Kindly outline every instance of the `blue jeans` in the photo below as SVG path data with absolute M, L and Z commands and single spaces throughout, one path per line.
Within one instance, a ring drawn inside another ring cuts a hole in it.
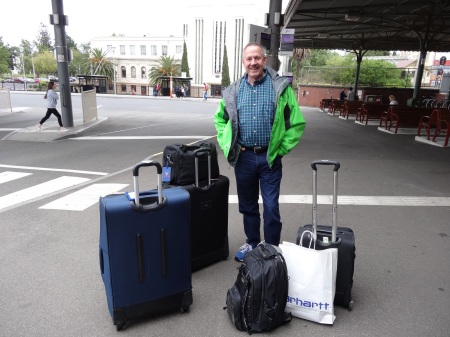
M 254 247 L 261 242 L 260 227 L 261 220 L 258 201 L 259 197 L 259 191 L 260 189 L 263 202 L 264 238 L 265 242 L 278 246 L 280 242 L 282 224 L 280 220 L 279 203 L 280 185 L 282 177 L 282 164 L 281 157 L 278 157 L 274 160 L 272 168 L 269 167 L 266 157 L 267 153 L 256 154 L 250 151 L 242 151 L 239 155 L 238 160 L 235 166 L 235 172 L 239 205 L 239 212 L 243 214 L 244 230 L 247 237 L 247 243 Z

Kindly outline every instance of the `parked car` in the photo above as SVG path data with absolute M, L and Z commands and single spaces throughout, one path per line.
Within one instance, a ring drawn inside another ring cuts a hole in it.
M 70 82 L 76 82 L 77 81 L 76 77 L 69 77 Z
M 14 82 L 13 79 L 9 78 L 5 78 L 7 79 L 3 79 L 2 82 L 3 83 L 13 83 Z

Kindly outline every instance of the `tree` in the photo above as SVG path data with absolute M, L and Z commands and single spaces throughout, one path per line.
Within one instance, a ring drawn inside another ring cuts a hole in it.
M 10 72 L 10 68 L 9 70 L 10 65 L 9 63 L 10 57 L 10 53 L 7 47 L 3 45 L 2 39 L 0 36 L 0 74 L 2 74 Z
M 57 73 L 57 64 L 52 51 L 45 51 L 40 53 L 39 53 L 34 57 L 34 61 L 36 73 L 43 74 L 53 74 Z
M 88 60 L 91 71 L 91 74 L 96 75 L 103 75 L 107 76 L 113 80 L 113 71 L 114 71 L 112 62 L 109 61 L 106 57 L 108 51 L 103 52 L 101 49 L 94 48 L 91 52 L 91 56 L 89 60 Z
M 300 62 L 304 60 L 307 60 L 311 58 L 311 50 L 309 49 L 297 48 L 293 50 L 292 67 L 296 74 L 296 78 L 300 77 L 299 76 L 300 70 Z
M 77 50 L 77 45 L 73 39 L 68 35 L 66 35 L 66 40 L 67 48 L 73 50 L 71 51 L 76 50 Z
M 227 49 L 225 44 L 224 48 L 222 73 L 222 81 L 221 83 L 222 87 L 226 87 L 230 85 L 230 81 L 229 70 L 228 62 Z
M 182 59 L 181 64 L 181 72 L 185 72 L 187 77 L 190 77 L 189 70 L 188 60 L 186 43 L 184 40 Z
M 53 51 L 54 49 L 52 42 L 52 40 L 46 26 L 42 23 L 41 24 L 40 29 L 38 33 L 38 35 L 34 43 L 39 53 L 46 51 Z
M 161 56 L 157 62 L 157 66 L 152 67 L 149 72 L 149 83 L 153 85 L 158 82 L 158 78 L 161 76 L 179 76 L 181 73 L 181 66 L 178 60 L 175 60 L 174 57 L 166 56 Z
M 89 59 L 89 53 L 83 53 L 76 49 L 75 49 L 71 52 L 73 52 L 73 58 L 71 62 L 69 64 L 69 74 L 73 75 L 80 74 L 88 74 L 90 70 L 90 63 L 85 61 Z

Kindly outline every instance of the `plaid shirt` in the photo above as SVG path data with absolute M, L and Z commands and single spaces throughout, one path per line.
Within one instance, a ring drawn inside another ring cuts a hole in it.
M 237 107 L 239 119 L 239 134 L 238 143 L 244 146 L 253 147 L 259 146 L 262 147 L 268 147 L 275 113 L 274 92 L 271 78 L 266 73 L 261 80 L 255 81 L 253 87 L 248 81 L 247 75 L 243 79 L 242 77 L 237 96 Z

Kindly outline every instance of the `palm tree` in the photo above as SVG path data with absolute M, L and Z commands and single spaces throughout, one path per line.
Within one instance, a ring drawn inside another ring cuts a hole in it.
M 106 58 L 108 51 L 103 52 L 102 49 L 93 48 L 91 52 L 90 57 L 87 61 L 91 70 L 91 75 L 102 75 L 106 76 L 111 79 L 113 79 L 114 73 L 113 67 L 113 63 Z
M 181 65 L 179 61 L 174 59 L 174 57 L 166 56 L 161 56 L 157 62 L 157 66 L 152 67 L 149 72 L 149 84 L 153 85 L 159 82 L 158 79 L 161 76 L 179 76 L 181 73 Z

